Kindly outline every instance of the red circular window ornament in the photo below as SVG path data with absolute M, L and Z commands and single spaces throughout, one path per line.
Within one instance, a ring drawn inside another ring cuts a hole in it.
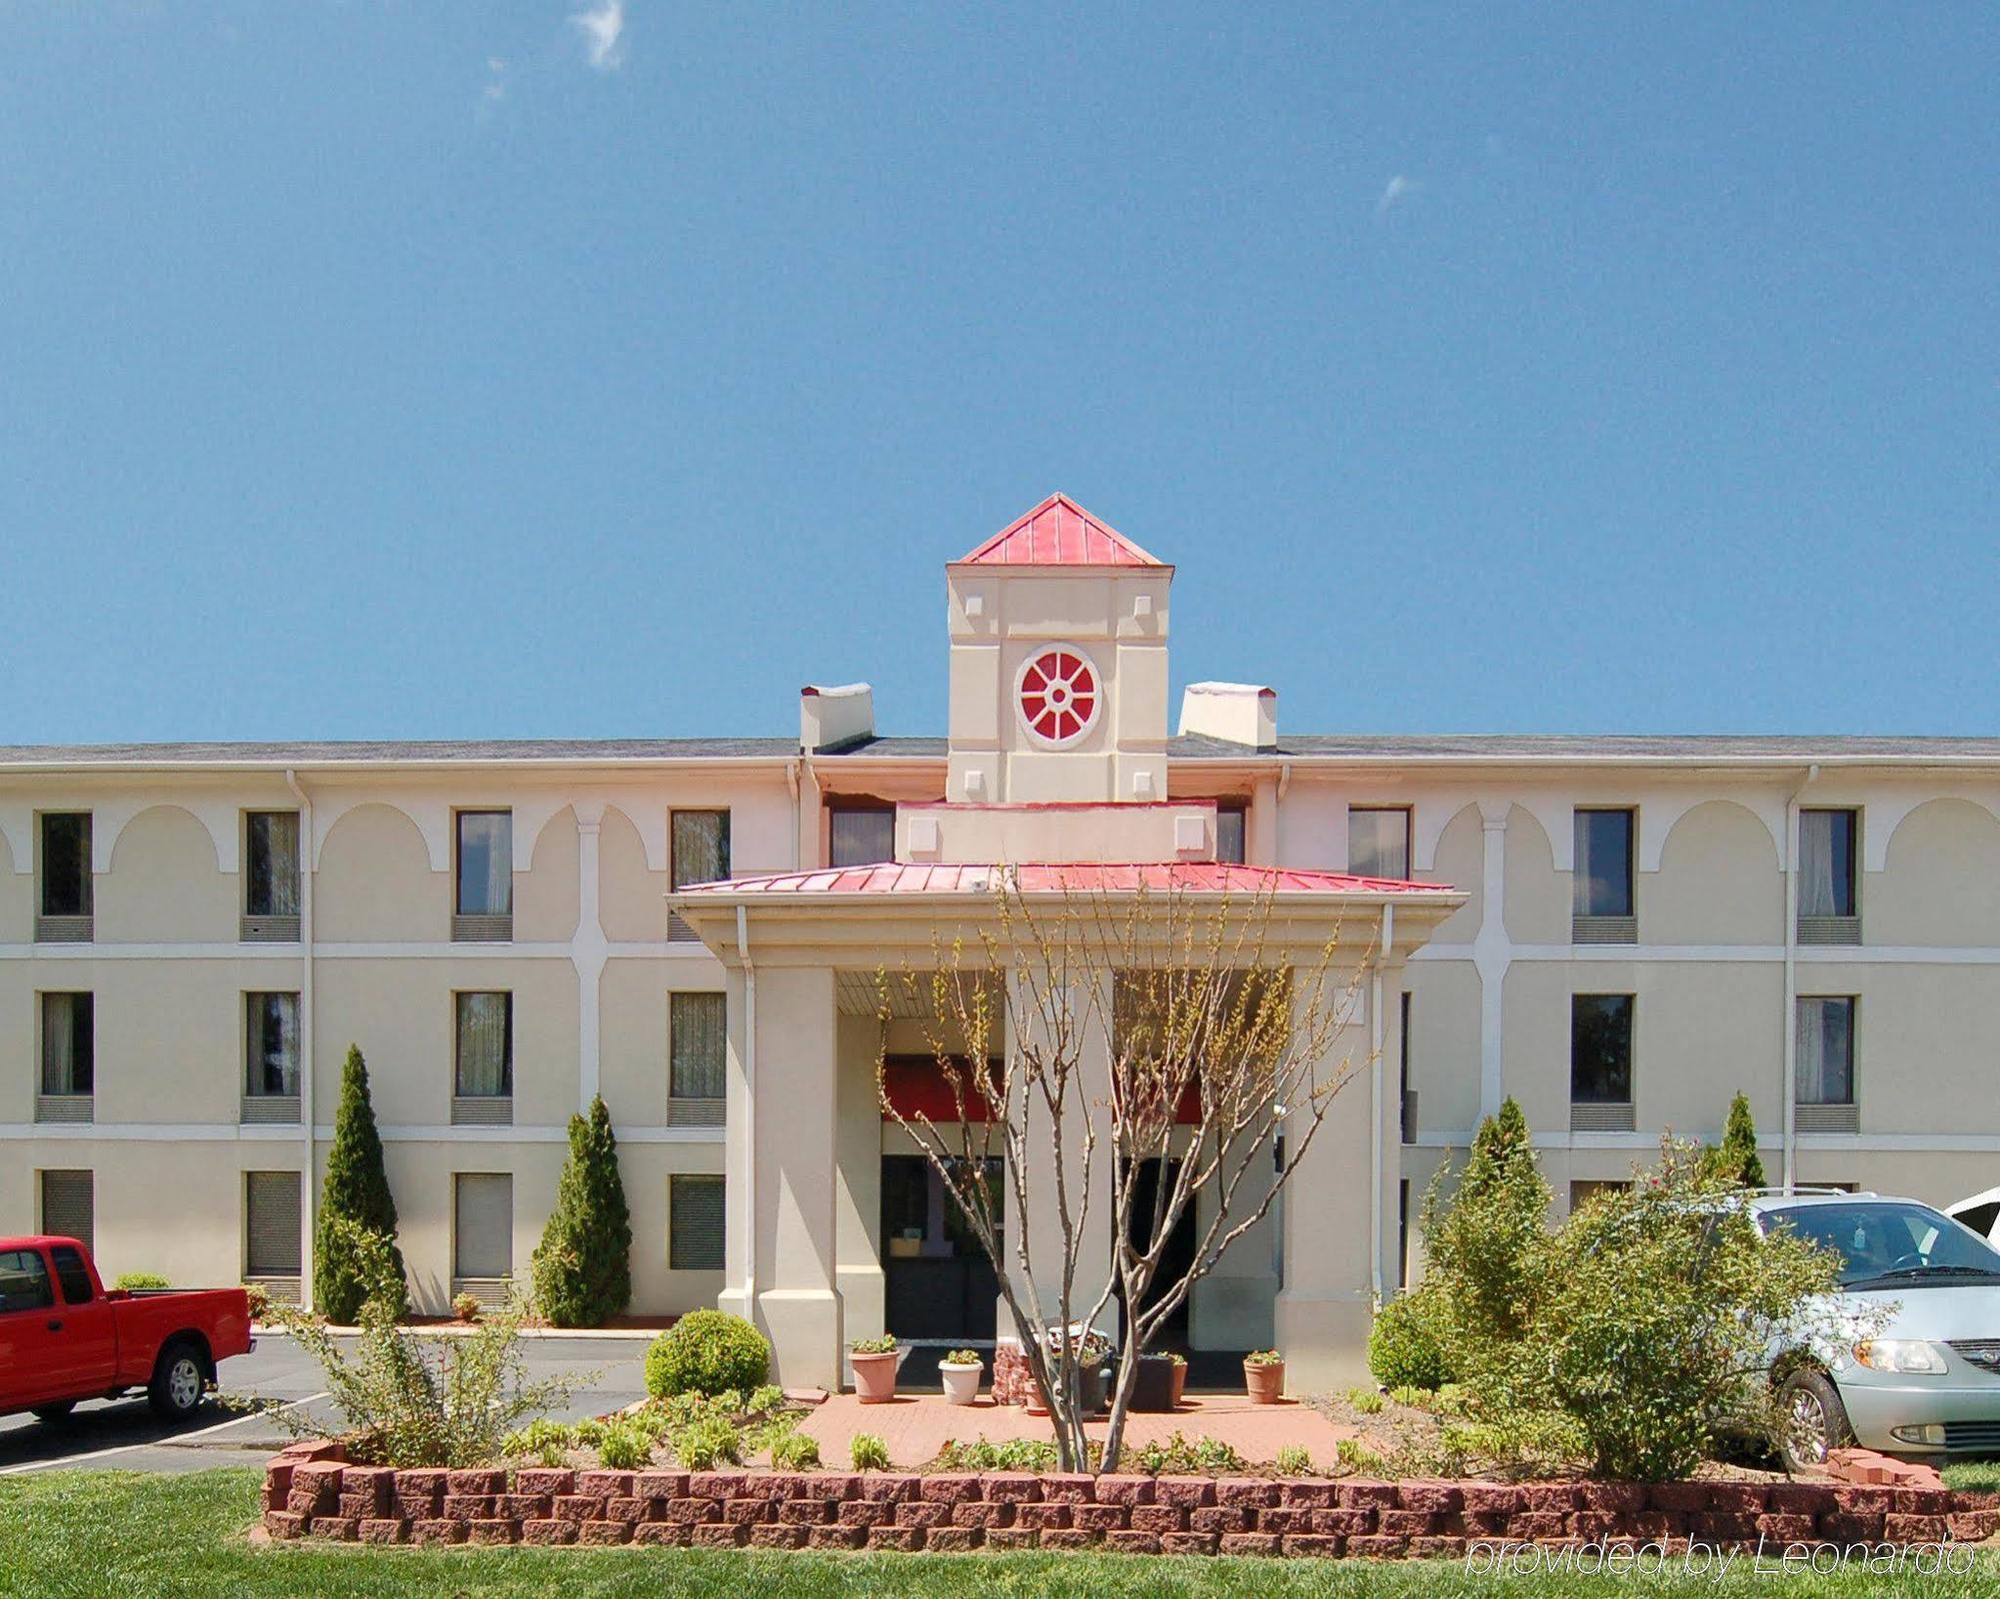
M 1067 645 L 1048 648 L 1030 659 L 1021 670 L 1017 685 L 1017 701 L 1021 718 L 1032 735 L 1049 745 L 1066 745 L 1082 737 L 1096 722 L 1102 698 L 1095 667 L 1080 651 Z

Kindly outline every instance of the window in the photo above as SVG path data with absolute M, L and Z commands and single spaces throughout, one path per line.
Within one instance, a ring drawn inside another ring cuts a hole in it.
M 249 1172 L 245 1174 L 245 1276 L 251 1279 L 298 1278 L 302 1270 L 302 1181 L 298 1172 Z
M 671 1270 L 721 1271 L 725 1263 L 725 1179 L 718 1175 L 676 1175 L 669 1178 L 669 1266 Z
M 296 1099 L 299 1094 L 300 1041 L 299 1022 L 299 995 L 292 993 L 252 993 L 245 994 L 245 1097 L 251 1099 Z
M 1406 808 L 1349 808 L 1349 872 L 1359 876 L 1406 881 L 1410 874 L 1410 811 Z
M 498 1280 L 512 1275 L 512 1180 L 510 1174 L 460 1173 L 454 1177 L 454 1277 L 461 1280 Z
M 726 1043 L 726 998 L 721 993 L 689 992 L 670 995 L 669 1038 L 670 1075 L 668 1125 L 722 1126 L 724 1119 Z
M 38 1250 L 15 1249 L 0 1252 L 0 1314 L 46 1310 L 54 1306 L 54 1290 L 43 1258 Z
M 1401 1111 L 1401 1142 L 1406 1145 L 1414 1145 L 1418 1126 L 1418 1097 L 1411 1080 L 1411 1026 L 1413 994 L 1403 990 L 1400 995 L 1400 1009 L 1398 1035 L 1399 1057 L 1399 1080 Z
M 730 831 L 728 811 L 676 810 L 670 814 L 669 888 L 677 890 L 693 885 L 728 878 L 730 871 Z M 677 916 L 670 918 L 669 938 L 688 942 L 696 937 L 692 929 Z
M 512 996 L 510 992 L 460 992 L 456 996 L 455 1096 L 462 1099 L 499 1099 L 512 1097 Z
M 299 814 L 292 811 L 246 813 L 243 926 L 241 936 L 245 939 L 295 940 L 299 934 L 301 872 L 300 863 Z
M 462 811 L 456 814 L 456 866 L 453 934 L 454 940 L 511 940 L 513 866 L 510 811 Z
M 1809 809 L 1799 813 L 1798 931 L 1801 942 L 1822 944 L 1859 943 L 1857 849 L 1859 812 L 1851 809 Z
M 1581 994 L 1572 997 L 1572 1105 L 1630 1105 L 1632 1098 L 1633 995 Z
M 1634 913 L 1633 868 L 1633 812 L 1628 809 L 1596 810 L 1577 809 L 1574 816 L 1575 861 L 1574 866 L 1573 909 L 1576 917 L 1631 917 Z
M 91 1303 L 94 1297 L 90 1276 L 81 1254 L 74 1246 L 58 1244 L 52 1247 L 50 1253 L 64 1302 L 67 1306 L 79 1306 Z
M 37 941 L 88 941 L 93 933 L 92 818 L 88 812 L 42 814 L 40 821 L 40 877 L 36 934 Z
M 40 1173 L 41 1229 L 44 1233 L 77 1239 L 88 1248 L 94 1248 L 94 1176 L 90 1170 L 45 1170 Z
M 843 804 L 829 807 L 829 865 L 835 867 L 857 866 L 892 861 L 894 857 L 895 811 L 891 806 Z
M 45 1100 L 87 1100 L 94 1092 L 94 996 L 89 993 L 44 993 L 41 997 L 41 1049 L 39 1094 Z M 45 1105 L 38 1107 L 38 1119 L 64 1119 L 63 1111 L 79 1108 Z M 88 1119 L 88 1106 L 83 1107 L 84 1119 Z
M 1216 858 L 1218 862 L 1240 864 L 1246 862 L 1247 834 L 1247 810 L 1243 802 L 1225 802 L 1218 804 L 1216 824 Z
M 1852 997 L 1800 997 L 1796 1001 L 1795 1079 L 1798 1106 L 1852 1106 L 1855 1102 L 1854 1061 L 1854 1028 L 1856 1000 Z

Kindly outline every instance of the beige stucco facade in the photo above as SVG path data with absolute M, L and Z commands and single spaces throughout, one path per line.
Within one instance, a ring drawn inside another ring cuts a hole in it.
M 511 1265 L 524 1276 L 564 1159 L 565 1120 L 601 1092 L 616 1124 L 634 1225 L 634 1310 L 662 1316 L 717 1303 L 753 1314 L 775 1337 L 786 1381 L 838 1382 L 843 1340 L 894 1328 L 894 1256 L 883 1234 L 886 1184 L 911 1146 L 875 1100 L 876 1022 L 840 979 L 923 954 L 961 902 L 782 904 L 745 895 L 686 910 L 698 938 L 670 926 L 675 811 L 725 812 L 731 877 L 807 871 L 829 864 L 835 813 L 851 802 L 896 808 L 894 853 L 901 862 L 1215 861 L 1235 817 L 1248 865 L 1348 871 L 1352 809 L 1407 810 L 1407 876 L 1459 891 L 1356 979 L 1366 1002 L 1339 1046 L 1363 1064 L 1275 1213 L 1229 1256 L 1189 1313 L 1187 1340 L 1206 1349 L 1278 1342 L 1307 1384 L 1353 1375 L 1376 1292 L 1394 1290 L 1423 1188 L 1507 1094 L 1525 1107 L 1560 1206 L 1574 1183 L 1621 1179 L 1669 1132 L 1714 1139 L 1735 1091 L 1749 1095 L 1774 1181 L 1845 1182 L 1943 1203 L 2000 1182 L 2000 1110 L 1990 1018 L 2000 1004 L 2000 747 L 1977 741 L 1346 739 L 1267 734 L 1273 701 L 1218 693 L 1177 737 L 1168 730 L 1169 568 L 1149 561 L 1090 566 L 956 562 L 946 576 L 947 738 L 851 737 L 828 749 L 781 738 L 643 745 L 204 746 L 0 750 L 0 1232 L 39 1227 L 48 1172 L 89 1172 L 93 1237 L 106 1271 L 158 1270 L 179 1281 L 238 1281 L 251 1267 L 245 1174 L 322 1172 L 347 1047 L 365 1052 L 417 1303 L 442 1310 L 458 1282 L 454 1178 L 497 1173 L 511 1178 Z M 1599 993 L 1632 998 L 1630 1130 L 1577 1127 L 1572 1105 L 1571 1000 Z M 1572 825 L 1578 807 L 1632 812 L 1632 912 L 1625 942 L 1577 942 Z M 1799 1126 L 1793 1096 L 1798 997 L 1854 1000 L 1852 1125 L 1833 1132 Z M 1799 814 L 1823 807 L 1854 812 L 1857 913 L 1835 943 L 1798 936 Z M 512 1089 L 504 1121 L 468 1124 L 453 1092 L 455 994 L 511 994 Z M 291 1122 L 253 1119 L 245 1102 L 245 995 L 299 994 L 304 1108 Z M 487 809 L 511 813 L 510 936 L 468 940 L 454 915 L 454 816 Z M 246 815 L 300 813 L 302 896 L 297 937 L 246 937 Z M 676 1111 L 669 1072 L 674 994 L 725 996 L 724 1100 L 709 1125 Z M 90 815 L 89 936 L 47 937 L 40 829 L 56 813 Z M 44 996 L 91 995 L 95 1079 L 81 1107 L 42 1094 Z M 1021 710 L 1025 673 L 1053 645 L 1089 663 L 1092 701 L 1076 738 L 1037 738 Z M 723 1178 L 722 1236 L 675 1245 L 674 1178 Z M 1361 895 L 1322 904 L 1362 963 L 1383 902 Z

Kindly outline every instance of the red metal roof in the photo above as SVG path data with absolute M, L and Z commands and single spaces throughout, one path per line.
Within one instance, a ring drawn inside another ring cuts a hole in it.
M 1370 878 L 1323 871 L 1267 868 L 1225 863 L 1175 862 L 1139 864 L 1024 864 L 1008 869 L 986 864 L 933 865 L 896 863 L 755 876 L 690 886 L 678 892 L 685 896 L 922 895 L 990 893 L 997 871 L 1013 870 L 1021 892 L 1119 892 L 1180 890 L 1201 893 L 1437 896 L 1455 893 L 1451 885 Z
M 1057 492 L 963 557 L 959 564 L 1081 566 L 1164 566 L 1158 559 L 1093 516 L 1067 496 Z

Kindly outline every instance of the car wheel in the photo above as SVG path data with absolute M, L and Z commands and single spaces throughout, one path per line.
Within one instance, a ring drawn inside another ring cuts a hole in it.
M 194 1345 L 184 1340 L 169 1345 L 160 1355 L 148 1391 L 149 1401 L 155 1413 L 165 1420 L 182 1420 L 194 1414 L 202 1405 L 206 1388 L 206 1376 L 200 1354 Z
M 1853 1443 L 1853 1434 L 1837 1388 L 1823 1372 L 1806 1366 L 1790 1374 L 1779 1387 L 1778 1402 L 1782 1432 L 1779 1449 L 1788 1471 L 1823 1468 L 1831 1451 Z
M 67 1400 L 32 1408 L 32 1413 L 40 1423 L 51 1426 L 59 1425 L 67 1421 L 75 1407 L 76 1401 Z

